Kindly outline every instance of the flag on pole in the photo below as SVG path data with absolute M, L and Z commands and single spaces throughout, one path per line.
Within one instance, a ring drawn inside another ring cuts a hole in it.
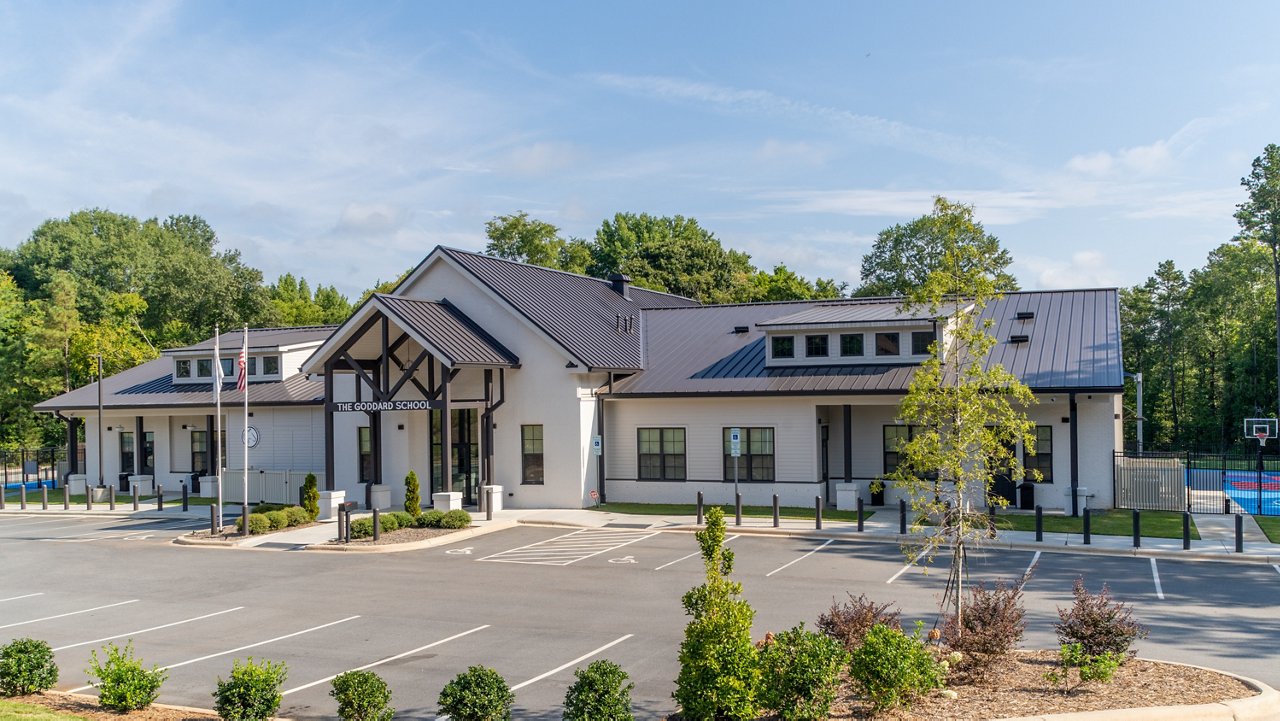
M 247 329 L 244 340 L 238 359 L 238 366 L 237 370 L 238 374 L 237 387 L 237 392 L 246 392 L 247 388 Z
M 247 537 L 250 531 L 249 526 L 248 476 L 249 470 L 250 431 L 248 410 L 249 406 L 247 390 L 247 363 L 248 329 L 248 324 L 244 325 L 242 347 L 239 355 L 238 366 L 239 375 L 237 389 L 243 393 L 244 461 L 243 465 L 242 508 L 242 534 Z
M 222 525 L 223 495 L 223 484 L 222 469 L 225 461 L 222 457 L 222 418 L 220 397 L 223 380 L 222 366 L 220 355 L 220 328 L 215 324 L 213 363 L 213 383 L 215 406 L 215 437 L 210 441 L 214 450 L 214 466 L 212 470 L 216 478 L 216 509 L 215 514 L 217 518 L 215 525 L 219 530 Z

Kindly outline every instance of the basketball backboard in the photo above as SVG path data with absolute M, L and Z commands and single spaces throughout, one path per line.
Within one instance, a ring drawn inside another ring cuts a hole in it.
M 1243 431 L 1246 438 L 1257 440 L 1260 443 L 1265 444 L 1266 440 L 1276 438 L 1279 430 L 1280 432 L 1280 420 L 1273 418 L 1248 418 L 1244 420 Z

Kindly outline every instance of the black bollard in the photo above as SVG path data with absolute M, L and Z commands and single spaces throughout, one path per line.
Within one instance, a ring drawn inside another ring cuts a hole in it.
M 485 490 L 485 501 L 486 521 L 493 521 L 493 491 L 490 487 Z
M 1083 511 L 1083 545 L 1091 545 L 1091 510 L 1086 507 Z
M 907 505 L 904 499 L 899 499 L 899 533 L 904 536 L 907 532 Z
M 24 479 L 20 484 L 20 510 L 27 510 L 27 503 L 26 484 Z
M 1038 543 L 1043 541 L 1043 508 L 1039 505 L 1035 505 L 1035 539 Z
M 1235 551 L 1238 553 L 1244 553 L 1243 532 L 1243 514 L 1235 514 Z
M 377 542 L 380 538 L 380 513 L 378 509 L 374 507 L 373 511 L 372 524 L 373 541 Z
M 5 496 L 7 495 L 7 469 L 3 472 L 6 474 L 4 477 L 0 477 L 0 510 L 5 510 Z
M 69 510 L 70 506 L 70 489 L 65 483 L 62 488 L 63 492 L 63 506 L 64 510 Z
M 210 504 L 210 536 L 216 536 L 218 533 L 218 516 L 216 504 Z
M 108 492 L 109 510 L 113 511 L 116 510 L 116 487 L 113 485 L 108 486 Z
M 344 536 L 344 543 L 350 543 L 351 527 L 350 508 L 344 504 L 342 508 L 345 515 Z
M 815 496 L 815 530 L 822 530 L 822 496 Z
M 1141 544 L 1141 527 L 1140 512 L 1137 508 L 1132 510 L 1133 542 L 1133 548 L 1139 548 Z
M 780 526 L 780 502 L 778 494 L 773 494 L 772 500 L 773 526 L 776 528 Z
M 241 521 L 242 531 L 242 535 L 247 537 L 250 533 L 249 514 L 250 516 L 249 505 L 246 499 L 242 504 Z
M 163 508 L 163 489 L 161 485 L 157 484 L 156 486 L 157 510 L 162 512 Z
M 343 512 L 343 508 L 340 506 L 336 515 L 336 541 L 340 543 L 343 539 L 344 519 Z
M 89 486 L 86 480 L 85 489 L 85 499 L 86 511 L 91 511 L 93 507 L 92 504 L 93 491 L 93 487 Z
M 139 499 L 140 495 L 139 490 L 139 486 L 136 484 L 131 484 L 132 499 L 133 511 L 139 511 Z
M 42 510 L 48 510 L 48 488 L 41 483 Z
M 735 495 L 735 526 L 741 526 L 742 522 L 742 496 L 740 492 Z
M 1191 514 L 1184 511 L 1182 521 L 1183 547 L 1184 550 L 1189 550 L 1191 547 Z
M 702 491 L 698 491 L 697 494 L 696 504 L 697 508 L 697 516 L 696 525 L 700 526 L 704 524 L 704 497 Z
M 864 532 L 863 508 L 864 504 L 863 500 L 860 496 L 856 502 L 857 530 L 859 532 Z
M 189 488 L 187 484 L 183 482 L 182 489 L 182 508 L 183 512 L 189 512 Z

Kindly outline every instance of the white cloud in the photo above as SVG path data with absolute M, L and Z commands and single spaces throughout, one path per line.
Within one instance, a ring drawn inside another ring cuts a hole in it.
M 520 175 L 531 176 L 544 176 L 562 170 L 573 163 L 578 154 L 572 144 L 559 142 L 540 142 L 529 145 L 515 148 L 508 153 L 506 158 L 498 164 L 500 169 Z
M 820 166 L 826 161 L 830 154 L 828 150 L 809 142 L 799 141 L 784 141 L 773 139 L 767 139 L 757 150 L 755 154 L 758 159 L 767 162 L 780 162 L 813 166 Z
M 857 216 L 892 217 L 910 218 L 929 213 L 935 197 L 940 195 L 952 201 L 974 205 L 976 219 L 988 225 L 1011 225 L 1039 217 L 1047 210 L 1065 206 L 1064 200 L 1039 191 L 964 190 L 960 189 L 909 190 L 852 189 L 848 190 L 804 190 L 765 192 L 758 195 L 761 200 L 773 202 L 767 208 L 777 212 L 808 214 L 823 213 Z
M 1025 256 L 1016 260 L 1013 266 L 1015 276 L 1023 279 L 1027 287 L 1041 289 L 1106 287 L 1119 285 L 1120 279 L 1113 266 L 1100 251 L 1090 249 L 1072 253 L 1069 260 L 1039 256 Z

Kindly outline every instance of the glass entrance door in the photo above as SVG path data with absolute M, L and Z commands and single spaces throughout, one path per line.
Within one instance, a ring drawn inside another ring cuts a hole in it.
M 474 505 L 479 494 L 480 447 L 479 442 L 479 414 L 475 408 L 452 409 L 450 413 L 451 453 L 453 476 L 447 485 L 442 476 L 442 465 L 440 423 L 441 411 L 435 409 L 431 413 L 432 461 L 432 474 L 431 487 L 433 493 L 448 491 L 462 493 L 464 505 Z

